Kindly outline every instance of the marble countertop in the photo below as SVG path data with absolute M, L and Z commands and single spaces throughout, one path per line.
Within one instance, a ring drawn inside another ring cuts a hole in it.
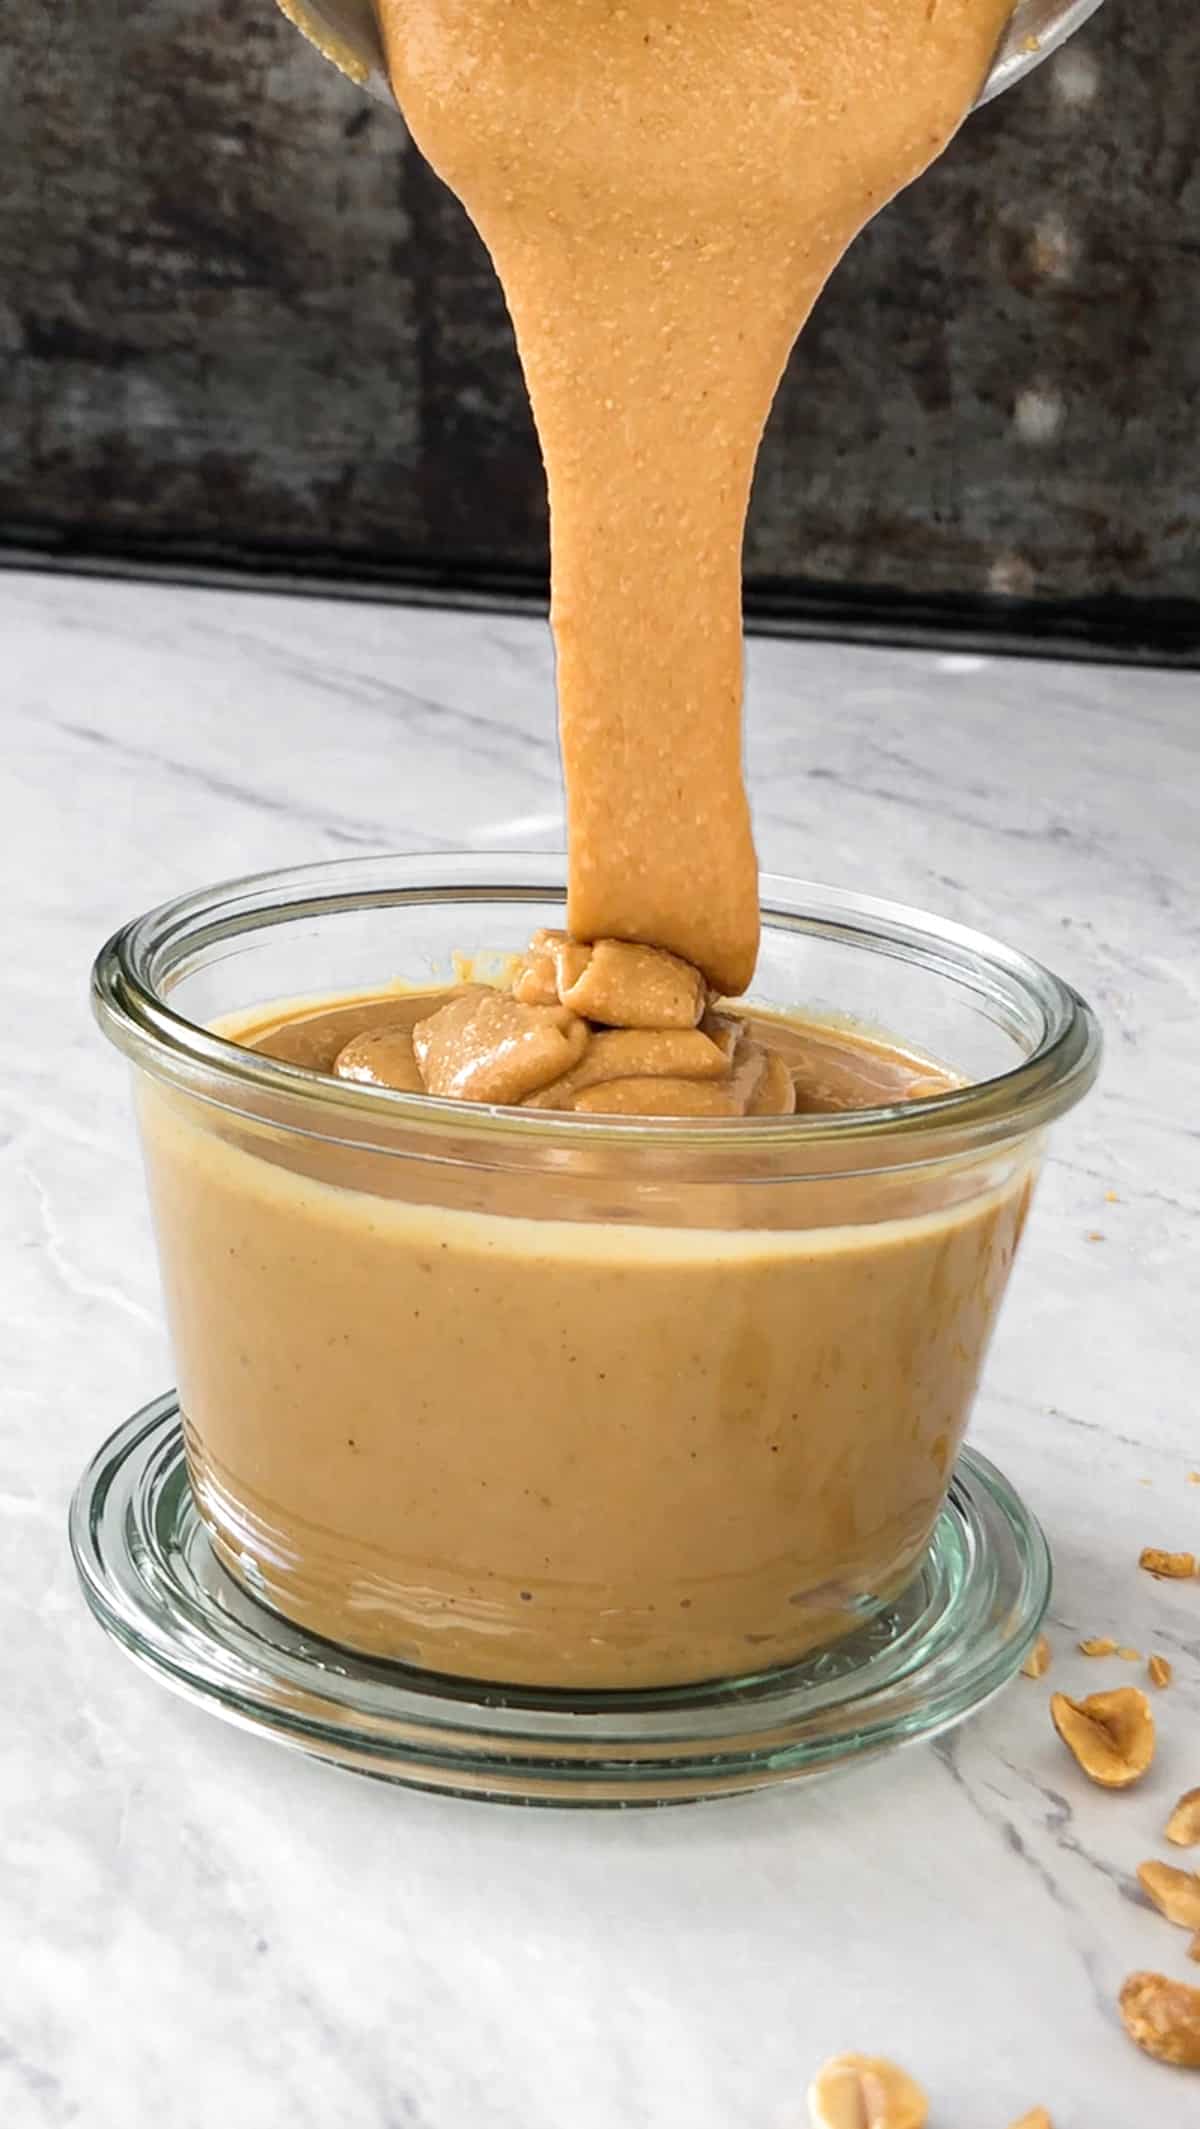
M 3 1631 L 0 1635 L 0 2118 L 7 2129 L 411 2129 L 802 2129 L 806 2077 L 829 2051 L 892 2053 L 929 2086 L 933 2129 L 1002 2129 L 1040 2101 L 1058 2129 L 1181 2129 L 1200 2117 L 1200 2079 L 1144 2060 L 1121 2031 L 1114 1996 L 1126 1971 L 1149 1966 L 1200 1983 L 1183 1935 L 1142 1904 L 1133 1871 L 1156 1852 L 1176 1793 L 1200 1782 L 1200 1584 L 1156 1584 L 1135 1563 L 1144 1543 L 1200 1549 L 1200 1250 L 1200 686 L 1195 675 L 759 641 L 749 651 L 749 756 L 763 864 L 882 892 L 993 930 L 1047 960 L 1092 997 L 1109 1038 L 1105 1075 L 1089 1102 L 1060 1128 L 986 1377 L 973 1432 L 1041 1515 L 1056 1554 L 1051 1680 L 1021 1680 L 950 1738 L 824 1784 L 682 1811 L 584 1815 L 485 1808 L 359 1781 L 224 1726 L 171 1697 L 109 1646 L 79 1599 L 63 1532 L 69 1490 L 97 1440 L 171 1379 L 122 1067 L 89 1024 L 85 980 L 92 952 L 120 919 L 181 889 L 248 869 L 364 850 L 556 847 L 562 836 L 548 637 L 529 620 L 11 573 L 0 576 L 6 973 L 0 1108 L 2 1290 L 8 1314 L 0 1479 Z M 1108 1795 L 1088 1785 L 1051 1732 L 1047 1690 L 1089 1691 L 1142 1673 L 1074 1653 L 1083 1634 L 1105 1634 L 1172 1659 L 1154 1768 L 1136 1791 Z

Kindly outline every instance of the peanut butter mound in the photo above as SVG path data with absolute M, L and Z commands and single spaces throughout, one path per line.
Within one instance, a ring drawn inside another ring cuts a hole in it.
M 752 1035 L 738 1016 L 713 1011 L 707 985 L 697 969 L 671 953 L 614 939 L 584 945 L 559 932 L 542 930 L 515 968 L 509 993 L 483 985 L 467 985 L 412 1029 L 387 1027 L 354 1038 L 339 1052 L 333 1068 L 339 1077 L 448 1098 L 581 1114 L 717 1118 L 792 1114 L 796 1104 L 794 1081 L 783 1059 Z

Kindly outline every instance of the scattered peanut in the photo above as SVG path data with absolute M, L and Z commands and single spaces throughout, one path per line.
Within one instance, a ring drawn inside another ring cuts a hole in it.
M 1142 1888 L 1156 1907 L 1170 1922 L 1193 1931 L 1200 1931 L 1200 1875 L 1160 1861 L 1150 1860 L 1138 1866 L 1137 1875 Z
M 1079 1652 L 1089 1658 L 1107 1657 L 1117 1653 L 1117 1642 L 1109 1637 L 1089 1637 L 1079 1641 L 1078 1646 Z
M 1120 2013 L 1128 2035 L 1146 2053 L 1164 2063 L 1187 2068 L 1200 2068 L 1200 1988 L 1172 1980 L 1163 1975 L 1144 1971 L 1129 1975 L 1121 1988 L 1119 1999 Z
M 1188 1955 L 1191 1960 L 1200 1962 L 1200 1932 L 1197 1932 L 1189 1947 Z
M 1171 1662 L 1159 1653 L 1151 1653 L 1148 1659 L 1147 1668 L 1149 1677 L 1155 1688 L 1164 1689 L 1171 1684 L 1173 1674 Z
M 1084 1772 L 1102 1787 L 1123 1788 L 1138 1780 L 1150 1765 L 1155 1749 L 1154 1719 L 1146 1696 L 1136 1687 L 1123 1687 L 1089 1696 L 1077 1702 L 1060 1693 L 1051 1696 L 1050 1710 L 1055 1729 Z
M 829 2059 L 820 2069 L 808 2089 L 807 2100 L 811 2129 L 924 2129 L 928 2115 L 928 2099 L 922 2090 L 905 2072 L 887 2060 L 847 2052 Z
M 1173 1809 L 1165 1830 L 1167 1840 L 1178 1846 L 1192 1846 L 1200 1843 L 1200 1788 L 1194 1788 L 1180 1795 Z
M 1119 1645 L 1116 1652 L 1119 1659 L 1128 1662 L 1141 1661 L 1141 1651 L 1130 1645 Z
M 1031 2110 L 1012 2125 L 1012 2129 L 1053 2129 L 1050 2115 L 1045 2108 L 1039 2106 Z
M 1052 1658 L 1052 1651 L 1047 1637 L 1040 1633 L 1021 1667 L 1022 1675 L 1034 1679 L 1041 1678 L 1049 1669 Z
M 1170 1552 L 1157 1547 L 1144 1547 L 1139 1557 L 1139 1566 L 1158 1579 L 1187 1579 L 1195 1577 L 1197 1570 L 1196 1556 L 1190 1552 Z

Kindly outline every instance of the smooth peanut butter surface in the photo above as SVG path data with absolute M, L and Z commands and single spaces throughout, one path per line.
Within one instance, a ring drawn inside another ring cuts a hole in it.
M 741 543 L 752 472 L 764 421 L 790 348 L 831 269 L 861 226 L 939 153 L 979 91 L 1010 7 L 1007 0 L 376 0 L 395 93 L 419 147 L 467 207 L 492 255 L 509 303 L 546 465 L 551 513 L 552 608 L 568 818 L 570 932 L 579 939 L 626 938 L 672 949 L 729 996 L 744 991 L 754 970 L 759 924 L 755 857 L 741 771 Z

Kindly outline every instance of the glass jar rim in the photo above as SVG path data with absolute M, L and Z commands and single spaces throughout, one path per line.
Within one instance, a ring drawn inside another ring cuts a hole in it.
M 900 1163 L 938 1158 L 1038 1132 L 1082 1097 L 1099 1071 L 1099 1025 L 1084 998 L 1040 962 L 978 931 L 910 907 L 857 892 L 771 874 L 760 874 L 760 905 L 768 927 L 858 946 L 925 966 L 989 998 L 1010 1026 L 1032 1009 L 1042 1030 L 1029 1055 L 1003 1073 L 918 1100 L 834 1113 L 734 1119 L 615 1118 L 467 1103 L 350 1082 L 249 1049 L 176 1011 L 163 987 L 166 976 L 180 977 L 214 943 L 279 923 L 367 908 L 432 903 L 543 902 L 563 897 L 566 859 L 554 854 L 469 853 L 342 859 L 245 875 L 164 902 L 119 928 L 101 949 L 92 971 L 92 1003 L 101 1028 L 119 1050 L 152 1075 L 236 1111 L 248 1095 L 284 1097 L 309 1106 L 307 1128 L 322 1136 L 370 1135 L 370 1121 L 542 1148 L 596 1144 L 759 1151 L 840 1146 L 852 1162 L 856 1145 L 877 1165 L 892 1140 Z

